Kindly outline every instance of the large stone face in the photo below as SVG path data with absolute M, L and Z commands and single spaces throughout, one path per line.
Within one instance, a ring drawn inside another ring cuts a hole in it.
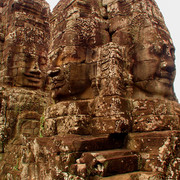
M 111 0 L 62 0 L 57 4 L 52 13 L 50 13 L 49 6 L 44 0 L 2 0 L 0 4 L 0 118 L 0 177 L 7 179 L 99 179 L 103 176 L 113 176 L 106 179 L 154 179 L 158 180 L 165 179 L 179 179 L 179 150 L 180 108 L 175 96 L 173 88 L 173 83 L 175 75 L 174 54 L 174 47 L 163 18 L 154 0 L 127 0 L 123 1 Z
M 47 62 L 47 56 L 49 44 L 49 38 L 50 36 L 48 18 L 49 20 L 49 8 L 48 4 L 42 1 L 18 1 L 13 0 L 9 1 L 5 1 L 3 11 L 2 10 L 3 16 L 2 14 L 5 41 L 4 42 L 3 58 L 2 60 L 4 69 L 2 73 L 3 77 L 2 82 L 8 84 L 10 84 L 14 86 L 40 88 L 43 86 L 43 80 L 45 77 Z

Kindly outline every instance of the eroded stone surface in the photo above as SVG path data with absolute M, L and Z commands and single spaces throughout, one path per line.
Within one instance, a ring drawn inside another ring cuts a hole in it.
M 142 179 L 150 180 L 154 180 L 161 179 L 161 178 L 158 174 L 158 173 L 141 172 L 135 172 L 137 173 L 129 173 L 121 175 L 111 176 L 112 177 L 100 178 L 103 180 L 120 180 L 118 179 L 125 180 L 131 180 L 135 179 L 144 180 Z
M 51 19 L 52 37 L 50 55 L 50 63 L 52 66 L 49 72 L 52 97 L 58 102 L 69 101 L 69 106 L 75 102 L 87 99 L 88 114 L 83 119 L 84 129 L 87 133 L 92 134 L 86 126 L 90 127 L 94 133 L 116 133 L 134 131 L 171 130 L 179 128 L 179 113 L 164 110 L 174 107 L 174 101 L 176 100 L 173 89 L 173 82 L 175 73 L 174 58 L 174 47 L 169 33 L 166 27 L 162 16 L 155 2 L 153 1 L 102 1 L 62 1 L 55 8 Z M 67 121 L 73 124 L 66 128 L 68 132 L 75 132 L 77 119 L 73 117 Z M 155 109 L 161 108 L 161 106 L 165 106 L 163 112 L 157 114 Z M 61 106 L 57 105 L 57 110 L 56 115 L 60 110 Z M 141 113 L 142 109 L 147 109 L 146 114 Z M 140 114 L 136 116 L 136 109 Z M 52 123 L 52 118 L 48 123 Z M 59 119 L 64 118 L 60 115 Z M 72 116 L 68 113 L 66 116 Z M 91 120 L 94 123 L 90 124 Z M 55 122 L 60 120 L 53 120 Z M 60 19 L 59 21 L 54 19 Z
M 121 173 L 132 172 L 108 178 L 145 179 L 179 179 L 179 131 L 180 123 L 179 119 L 180 111 L 173 89 L 173 83 L 175 75 L 174 54 L 174 46 L 161 14 L 154 0 L 127 0 L 123 1 L 111 0 L 61 0 L 50 14 L 49 5 L 43 0 L 1 0 L 0 5 L 0 133 L 1 146 L 0 151 L 0 176 L 5 179 L 101 179 L 101 176 L 109 176 Z
M 135 133 L 129 134 L 128 141 L 127 145 L 129 149 L 136 151 L 140 153 L 142 159 L 141 170 L 146 171 L 160 172 L 163 174 L 164 178 L 166 177 L 170 179 L 178 179 L 179 177 L 179 167 L 178 167 L 180 163 L 179 158 L 179 131 L 162 131 L 158 132 L 140 133 Z

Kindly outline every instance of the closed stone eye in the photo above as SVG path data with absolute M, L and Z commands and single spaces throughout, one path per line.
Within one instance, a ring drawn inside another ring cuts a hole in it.
M 163 54 L 163 50 L 161 45 L 152 45 L 150 48 L 150 53 L 152 53 L 159 56 Z

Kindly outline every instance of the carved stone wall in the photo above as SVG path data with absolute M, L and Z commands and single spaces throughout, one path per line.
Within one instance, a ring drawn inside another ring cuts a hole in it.
M 81 122 L 86 127 L 92 126 L 90 133 L 89 128 L 84 132 L 92 134 L 92 132 L 98 134 L 137 131 L 139 127 L 142 131 L 150 131 L 156 129 L 156 123 L 163 129 L 168 130 L 169 119 L 173 118 L 175 123 L 171 127 L 171 129 L 178 129 L 179 125 L 178 115 L 175 111 L 171 112 L 162 112 L 161 116 L 150 107 L 155 105 L 155 99 L 161 99 L 161 103 L 165 106 L 174 102 L 165 103 L 168 100 L 176 101 L 176 98 L 173 89 L 173 82 L 175 74 L 174 55 L 174 47 L 169 33 L 165 25 L 163 17 L 154 1 L 84 1 L 61 1 L 54 10 L 51 20 L 52 36 L 50 56 L 50 64 L 53 66 L 49 72 L 52 96 L 58 102 L 56 110 L 59 111 L 62 103 L 67 100 L 76 104 L 88 99 L 87 103 L 88 112 Z M 146 113 L 139 117 L 133 115 L 135 110 L 141 112 L 141 109 L 147 109 L 148 106 L 148 112 L 151 117 L 151 129 L 149 123 L 149 117 Z M 68 126 L 71 133 L 72 126 Z M 45 126 L 49 126 L 47 120 Z M 75 125 L 74 120 L 70 123 Z M 53 118 L 58 118 L 58 116 L 53 116 Z M 143 129 L 138 126 L 145 127 Z
M 0 60 L 1 58 L 0 66 L 1 64 L 0 69 L 1 74 L 2 72 L 3 68 L 2 70 L 3 65 L 2 60 L 3 56 L 3 52 L 4 38 L 4 23 L 2 21 L 3 18 L 2 17 L 3 3 L 2 1 L 0 4 Z M 2 80 L 2 77 L 1 78 Z
M 169 179 L 179 179 L 180 151 L 179 142 L 180 130 L 180 108 L 175 96 L 173 88 L 173 83 L 175 75 L 174 54 L 175 48 L 162 16 L 154 0 L 127 0 L 123 1 L 115 0 L 62 0 L 57 4 L 52 13 L 50 13 L 49 6 L 45 0 L 3 0 L 0 4 L 0 132 L 0 177 L 6 179 L 43 179 L 80 179 L 84 180 L 99 179 L 154 179 L 158 180 Z
M 13 178 L 17 175 L 18 178 L 20 178 L 19 174 L 17 173 L 16 164 L 20 164 L 20 160 L 22 156 L 23 148 L 23 140 L 30 137 L 36 137 L 40 135 L 40 131 L 41 121 L 43 118 L 42 114 L 49 103 L 49 96 L 44 90 L 46 89 L 47 59 L 48 59 L 49 43 L 50 34 L 49 21 L 50 10 L 47 2 L 40 0 L 29 1 L 19 0 L 3 0 L 0 4 L 0 66 L 0 131 L 1 171 L 1 177 L 6 179 Z

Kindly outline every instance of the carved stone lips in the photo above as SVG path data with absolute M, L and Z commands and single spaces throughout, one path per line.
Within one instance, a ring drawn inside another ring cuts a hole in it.
M 41 80 L 41 75 L 40 74 L 36 74 L 32 73 L 34 74 L 30 73 L 24 73 L 24 77 L 25 76 L 27 80 L 37 83 L 39 83 Z
M 161 72 L 160 75 L 161 78 L 165 78 L 171 80 L 175 79 L 174 78 L 174 75 L 172 73 L 166 72 Z
M 159 81 L 163 83 L 168 85 L 172 85 L 174 80 L 174 76 L 170 73 L 166 72 L 161 72 L 159 76 Z
M 166 78 L 160 78 L 159 80 L 161 83 L 169 85 L 169 86 L 172 85 L 172 84 L 171 80 L 170 80 Z

